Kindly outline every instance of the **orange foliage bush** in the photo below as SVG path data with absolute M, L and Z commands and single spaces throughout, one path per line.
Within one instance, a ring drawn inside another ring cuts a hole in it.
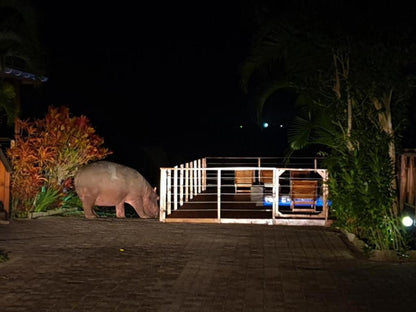
M 13 169 L 11 183 L 11 190 L 14 204 L 17 211 L 27 212 L 33 209 L 32 205 L 34 200 L 43 187 L 64 191 L 64 187 L 70 184 L 78 166 L 104 158 L 113 152 L 103 147 L 104 139 L 97 135 L 86 116 L 72 117 L 67 107 L 55 108 L 51 106 L 45 118 L 33 121 L 17 119 L 15 125 L 17 131 L 14 144 L 7 151 Z

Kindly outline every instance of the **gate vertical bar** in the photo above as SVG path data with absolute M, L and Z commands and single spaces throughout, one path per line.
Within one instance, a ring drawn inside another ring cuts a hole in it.
M 280 183 L 280 177 L 285 171 L 285 169 L 279 169 L 275 168 L 273 171 L 273 223 L 275 220 L 276 216 L 280 215 L 279 210 L 279 199 L 280 193 L 279 195 Z
M 186 170 L 185 171 L 185 202 L 188 202 L 189 198 L 189 169 L 188 171 L 189 167 L 189 165 L 187 162 L 185 165 Z
M 183 189 L 184 185 L 184 168 L 183 164 L 180 165 L 179 180 L 179 203 L 181 207 L 183 205 L 184 191 Z
M 178 166 L 176 166 L 174 167 L 173 178 L 173 198 L 173 209 L 176 210 L 178 209 Z
M 325 212 L 325 222 L 329 221 L 328 220 L 329 214 L 329 209 L 327 204 L 328 192 L 328 173 L 325 169 L 323 179 L 323 208 Z
M 198 194 L 200 194 L 202 190 L 202 176 L 201 163 L 201 159 L 198 159 Z
M 206 191 L 207 183 L 206 178 L 207 180 L 207 173 L 206 169 L 207 167 L 207 163 L 206 158 L 203 158 L 202 161 L 202 166 L 204 169 L 202 172 L 202 191 Z
M 194 175 L 193 166 L 193 162 L 190 162 L 190 166 L 189 175 L 190 173 L 189 180 L 189 198 L 192 199 L 193 199 L 193 173 Z
M 196 196 L 198 193 L 198 165 L 196 159 L 194 162 L 194 195 Z
M 163 222 L 166 218 L 166 180 L 167 178 L 166 173 L 166 169 L 161 168 L 161 172 L 160 189 L 160 205 L 159 220 Z
M 168 169 L 167 172 L 167 215 L 170 215 L 171 213 L 171 169 Z
M 273 169 L 273 187 L 272 194 L 273 198 L 272 213 L 272 222 L 274 223 L 275 221 L 278 207 L 279 197 L 279 189 L 277 186 L 278 182 L 277 178 L 277 169 Z
M 219 168 L 217 171 L 217 219 L 220 224 L 221 221 L 221 171 Z
M 255 177 L 257 183 L 260 183 L 261 179 L 261 173 L 260 169 L 261 165 L 261 157 L 258 157 L 257 161 L 258 163 L 257 162 L 258 168 L 257 173 Z

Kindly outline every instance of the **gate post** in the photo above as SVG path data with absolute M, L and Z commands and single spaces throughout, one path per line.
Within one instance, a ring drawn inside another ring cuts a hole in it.
M 161 169 L 160 191 L 160 205 L 159 220 L 162 222 L 164 222 L 166 218 L 166 178 L 167 180 L 166 173 L 166 169 L 162 168 Z

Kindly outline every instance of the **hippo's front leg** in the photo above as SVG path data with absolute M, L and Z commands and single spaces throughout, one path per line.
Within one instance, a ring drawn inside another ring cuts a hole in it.
M 124 202 L 122 202 L 117 205 L 116 206 L 116 217 L 119 218 L 125 218 L 125 211 Z
M 95 212 L 93 209 L 94 204 L 95 200 L 94 199 L 86 198 L 85 197 L 81 199 L 85 217 L 88 219 L 93 219 L 97 217 Z

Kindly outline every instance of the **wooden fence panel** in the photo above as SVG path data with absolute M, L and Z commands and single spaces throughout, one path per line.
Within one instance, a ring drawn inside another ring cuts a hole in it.
M 416 207 L 416 187 L 415 180 L 416 168 L 415 164 L 416 152 L 412 153 L 405 153 L 401 155 L 400 160 L 399 186 L 399 199 L 400 211 L 403 211 L 405 205 L 413 207 Z

